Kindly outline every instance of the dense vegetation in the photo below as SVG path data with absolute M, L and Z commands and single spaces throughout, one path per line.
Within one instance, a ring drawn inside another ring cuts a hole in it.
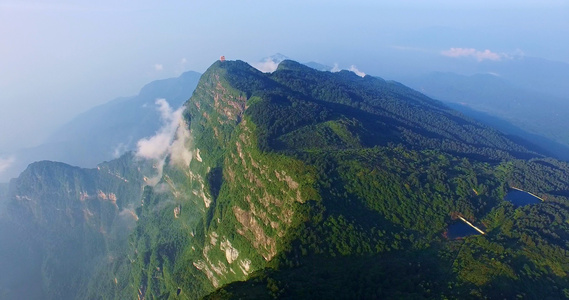
M 537 143 L 557 157 L 568 160 L 569 135 L 566 129 L 569 124 L 563 113 L 569 109 L 567 94 L 556 94 L 550 90 L 544 93 L 545 88 L 538 92 L 531 90 L 545 85 L 534 84 L 523 86 L 517 86 L 503 77 L 490 74 L 478 74 L 470 76 L 465 76 L 452 73 L 432 73 L 403 80 L 407 85 L 422 91 L 432 97 L 452 104 L 457 109 L 500 128 L 509 133 L 514 133 Z M 524 76 L 534 72 L 525 72 Z
M 277 82 L 271 88 L 251 93 L 250 108 L 245 112 L 257 126 L 259 145 L 267 152 L 286 153 L 315 168 L 316 184 L 320 199 L 303 208 L 304 219 L 293 227 L 283 244 L 283 252 L 271 262 L 271 268 L 255 273 L 247 282 L 232 284 L 210 296 L 214 298 L 236 297 L 335 298 L 415 298 L 419 296 L 450 297 L 535 297 L 547 295 L 553 298 L 565 297 L 568 290 L 566 255 L 567 247 L 559 238 L 566 235 L 566 195 L 568 165 L 552 159 L 541 159 L 538 148 L 526 143 L 520 144 L 445 107 L 401 85 L 373 78 L 360 78 L 349 72 L 334 74 L 314 71 L 292 62 L 285 62 L 269 77 Z M 488 234 L 450 242 L 443 234 L 447 227 L 458 214 L 487 227 Z M 510 185 L 547 195 L 548 203 L 516 209 L 502 200 Z M 528 252 L 529 231 L 539 242 Z M 534 221 L 517 222 L 522 210 L 529 210 L 525 215 Z M 552 221 L 562 225 L 553 231 Z M 259 79 L 250 86 L 260 86 Z
M 83 269 L 65 276 L 67 287 L 52 271 L 63 258 L 48 251 L 30 257 L 44 262 L 38 275 L 44 287 L 45 298 L 125 299 L 266 298 L 442 298 L 569 298 L 569 245 L 565 242 L 569 236 L 569 164 L 545 157 L 536 146 L 519 142 L 480 124 L 403 85 L 368 76 L 361 78 L 350 72 L 320 72 L 291 61 L 283 61 L 276 72 L 263 74 L 244 62 L 217 62 L 203 75 L 191 99 L 186 103 L 185 122 L 177 134 L 183 148 L 172 147 L 171 155 L 147 167 L 127 156 L 116 162 L 132 185 L 115 184 L 86 170 L 49 163 L 36 165 L 12 184 L 10 203 L 25 216 L 59 231 L 71 227 L 60 235 L 80 244 L 82 251 L 75 252 L 59 242 L 52 247 L 75 253 L 77 259 L 106 255 L 107 263 L 84 262 Z M 37 210 L 19 199 L 30 190 L 42 197 L 42 205 L 75 207 L 81 194 L 68 195 L 66 191 L 97 190 L 101 185 L 116 191 L 118 209 L 105 213 L 105 206 L 98 202 L 97 226 L 111 229 L 121 208 L 131 207 L 138 220 L 116 240 L 87 230 L 99 227 L 89 226 L 81 232 L 69 224 L 82 223 L 86 218 L 69 219 L 48 208 Z M 486 234 L 453 240 L 446 237 L 448 225 L 456 222 L 459 215 L 486 230 Z M 502 199 L 512 185 L 543 197 L 546 202 L 517 208 Z M 159 183 L 141 185 L 149 168 L 160 169 Z M 48 190 L 38 183 L 47 176 L 56 181 Z M 31 238 L 28 242 L 46 244 L 43 239 Z M 65 288 L 82 290 L 72 294 Z M 33 269 L 38 265 L 33 261 L 28 265 Z

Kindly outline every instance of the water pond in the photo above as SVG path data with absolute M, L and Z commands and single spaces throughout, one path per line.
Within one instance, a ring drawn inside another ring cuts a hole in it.
M 504 199 L 510 202 L 516 206 L 516 207 L 539 203 L 541 202 L 541 200 L 535 196 L 532 195 L 524 191 L 517 190 L 515 189 L 511 189 L 506 195 Z
M 448 226 L 447 235 L 448 239 L 455 239 L 464 237 L 472 235 L 476 235 L 480 234 L 480 233 L 470 226 L 463 222 L 459 220 Z

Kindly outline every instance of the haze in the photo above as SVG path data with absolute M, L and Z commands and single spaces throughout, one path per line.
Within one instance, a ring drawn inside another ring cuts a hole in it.
M 565 1 L 425 1 L 360 1 L 356 2 L 334 1 L 216 1 L 212 2 L 182 1 L 157 2 L 153 1 L 105 1 L 78 4 L 74 1 L 4 1 L 0 2 L 0 170 L 10 163 L 10 153 L 18 149 L 38 145 L 57 128 L 81 112 L 120 96 L 135 95 L 144 84 L 156 79 L 174 77 L 188 70 L 202 72 L 220 56 L 254 62 L 278 52 L 301 62 L 311 61 L 347 69 L 352 65 L 364 73 L 390 78 L 433 71 L 450 71 L 467 74 L 476 72 L 478 64 L 489 62 L 504 62 L 521 57 L 536 57 L 569 64 L 569 4 Z

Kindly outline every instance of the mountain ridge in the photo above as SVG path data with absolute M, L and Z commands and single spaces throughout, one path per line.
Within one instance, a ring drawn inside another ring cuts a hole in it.
M 536 87 L 517 85 L 508 79 L 488 74 L 478 74 L 470 76 L 465 76 L 452 73 L 433 73 L 425 75 L 402 79 L 407 84 L 433 97 L 451 104 L 456 109 L 461 110 L 458 104 L 463 105 L 465 113 L 470 109 L 497 117 L 531 134 L 538 134 L 557 143 L 569 145 L 569 140 L 565 132 L 559 128 L 566 128 L 565 119 L 560 112 L 567 110 L 566 97 L 535 91 Z M 553 147 L 549 147 L 552 153 L 562 159 L 567 159 L 566 153 Z M 516 131 L 503 126 L 499 129 L 511 132 Z M 523 137 L 538 141 L 528 134 Z
M 569 236 L 568 164 L 548 158 L 539 152 L 471 119 L 399 83 L 343 72 L 320 72 L 286 59 L 273 73 L 263 73 L 241 61 L 216 61 L 201 77 L 192 97 L 184 104 L 185 112 L 166 154 L 145 161 L 131 153 L 108 163 L 121 172 L 104 173 L 121 187 L 127 178 L 133 190 L 126 207 L 138 217 L 132 230 L 121 231 L 123 239 L 106 240 L 113 258 L 70 285 L 83 287 L 76 298 L 172 298 L 193 299 L 207 296 L 213 298 L 298 298 L 335 296 L 339 298 L 419 298 L 533 297 L 540 294 L 559 298 L 569 293 L 567 247 L 562 239 Z M 44 196 L 42 202 L 22 202 L 23 191 L 9 194 L 11 203 L 33 217 L 37 204 L 61 201 L 61 197 L 42 192 L 37 180 L 25 175 L 20 180 L 28 190 Z M 456 222 L 457 215 L 485 227 L 487 234 L 454 241 L 444 236 L 448 226 Z M 503 197 L 512 186 L 533 192 L 547 201 L 532 206 L 516 208 Z M 67 294 L 63 283 L 43 268 L 48 299 Z M 59 175 L 47 177 L 59 183 L 52 188 L 57 195 L 65 195 L 72 182 Z M 81 170 L 51 163 L 34 164 L 31 169 L 61 167 L 71 173 Z M 75 192 L 64 200 L 70 208 L 81 202 L 81 192 Z M 114 220 L 119 211 L 94 215 L 92 220 Z M 86 194 L 98 194 L 88 178 L 74 182 L 91 188 Z M 70 220 L 54 209 L 53 226 L 62 220 Z M 50 254 L 34 256 L 32 262 L 52 259 Z M 79 214 L 78 222 L 89 218 Z M 88 231 L 95 239 L 101 235 Z

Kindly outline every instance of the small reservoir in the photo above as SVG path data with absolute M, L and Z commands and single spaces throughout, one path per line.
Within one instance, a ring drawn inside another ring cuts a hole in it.
M 461 238 L 472 235 L 479 235 L 480 233 L 472 227 L 465 223 L 459 220 L 458 221 L 448 226 L 447 235 L 448 239 L 454 239 Z
M 522 206 L 539 203 L 543 201 L 539 198 L 527 192 L 517 189 L 513 188 L 507 193 L 504 199 L 510 202 L 516 207 Z

